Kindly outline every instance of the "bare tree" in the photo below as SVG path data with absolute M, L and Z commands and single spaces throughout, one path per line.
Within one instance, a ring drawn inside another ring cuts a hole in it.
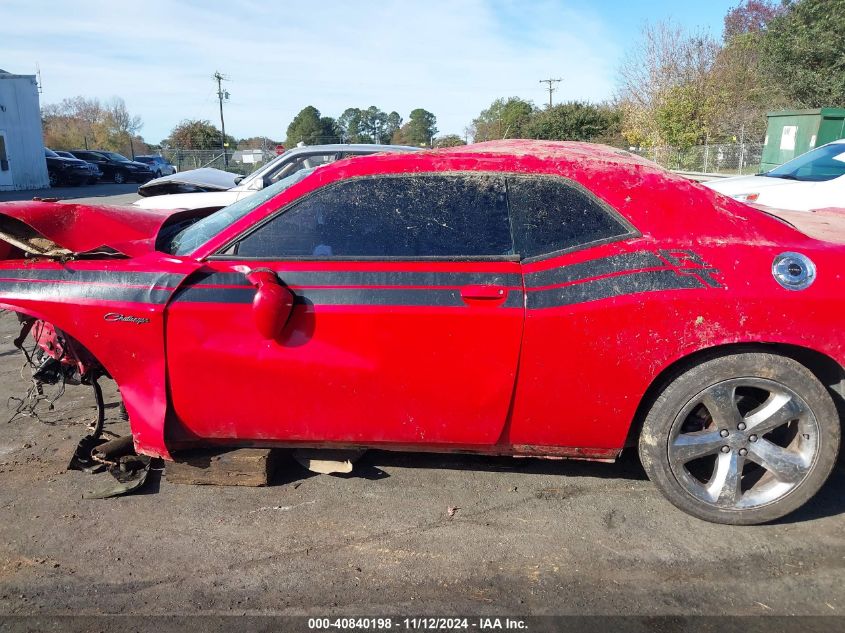
M 707 99 L 708 79 L 713 68 L 720 46 L 709 33 L 703 32 L 690 33 L 671 21 L 662 21 L 654 24 L 647 24 L 643 27 L 641 39 L 625 58 L 619 70 L 617 101 L 624 114 L 623 134 L 632 142 L 653 145 L 661 143 L 663 139 L 660 128 L 656 124 L 658 112 L 670 105 L 669 101 L 681 93 L 689 100 Z

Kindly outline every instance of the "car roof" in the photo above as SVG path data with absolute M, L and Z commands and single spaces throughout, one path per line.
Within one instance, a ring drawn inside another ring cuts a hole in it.
M 683 177 L 671 173 L 654 162 L 622 149 L 591 143 L 570 141 L 501 140 L 446 148 L 432 149 L 410 153 L 387 153 L 349 158 L 323 167 L 328 170 L 342 169 L 353 160 L 360 169 L 374 173 L 381 171 L 402 171 L 423 168 L 449 168 L 473 171 L 517 171 L 558 173 L 579 181 L 598 173 L 629 173 L 633 170 L 668 180 L 685 181 Z

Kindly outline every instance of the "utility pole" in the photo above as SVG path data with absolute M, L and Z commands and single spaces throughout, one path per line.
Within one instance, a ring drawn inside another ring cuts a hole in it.
M 224 167 L 228 167 L 228 158 L 226 152 L 226 142 L 225 125 L 223 113 L 223 101 L 229 99 L 229 92 L 222 89 L 222 81 L 227 80 L 227 77 L 216 71 L 213 77 L 217 82 L 218 86 L 218 95 L 221 126 L 221 149 L 223 153 Z
M 560 78 L 552 78 L 548 79 L 540 80 L 540 83 L 544 83 L 548 84 L 549 100 L 549 108 L 553 107 L 552 106 L 552 95 L 555 90 L 554 84 L 561 82 L 563 80 Z

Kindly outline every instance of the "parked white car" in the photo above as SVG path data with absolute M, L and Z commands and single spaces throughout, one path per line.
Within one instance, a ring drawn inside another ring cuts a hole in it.
M 133 203 L 138 207 L 148 209 L 204 209 L 215 210 L 229 205 L 243 198 L 250 196 L 283 178 L 303 169 L 314 168 L 342 158 L 385 152 L 401 152 L 420 151 L 418 147 L 391 145 L 361 144 L 335 144 L 331 145 L 304 146 L 292 149 L 271 160 L 263 167 L 240 180 L 233 174 L 214 169 L 201 169 L 183 172 L 147 183 L 154 191 L 188 189 L 195 189 L 188 193 L 174 193 L 163 195 L 148 195 Z
M 756 175 L 735 177 L 704 182 L 704 186 L 741 201 L 780 209 L 802 211 L 834 207 L 845 208 L 845 139 L 826 144 L 797 157 L 770 171 Z

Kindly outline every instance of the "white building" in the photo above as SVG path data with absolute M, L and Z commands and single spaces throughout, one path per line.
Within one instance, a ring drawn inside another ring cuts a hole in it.
M 14 75 L 0 69 L 0 191 L 44 188 L 49 186 L 43 142 L 43 137 L 37 81 L 34 75 Z

